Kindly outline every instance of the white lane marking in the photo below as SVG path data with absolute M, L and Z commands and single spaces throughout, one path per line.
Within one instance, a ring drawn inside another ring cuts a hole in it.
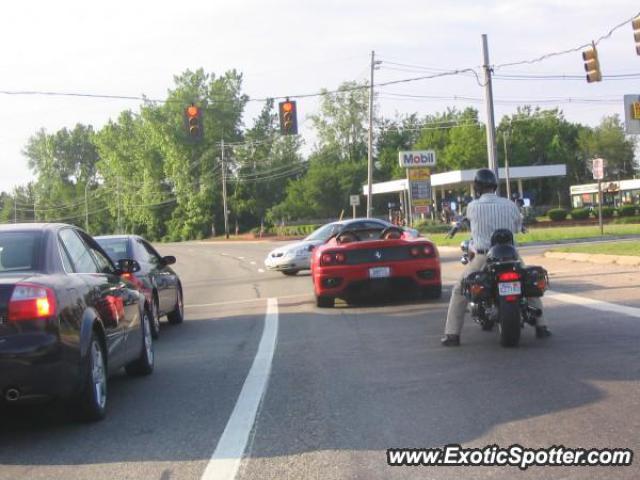
M 265 273 L 265 270 L 261 268 L 259 268 L 258 271 L 260 273 Z
M 255 298 L 251 299 L 237 300 L 230 301 L 220 302 L 205 304 L 193 304 L 185 305 L 185 308 L 199 308 L 220 306 L 227 305 L 242 304 L 252 302 L 262 302 L 268 299 L 265 298 Z M 312 296 L 309 294 L 294 294 L 296 295 L 279 296 L 278 299 L 306 298 L 310 298 Z
M 246 448 L 252 428 L 268 383 L 278 330 L 278 298 L 269 298 L 262 337 L 257 352 L 250 370 L 247 376 L 233 411 L 202 476 L 200 480 L 233 480 L 236 475 Z
M 240 260 L 244 260 L 246 258 L 242 256 L 237 256 L 239 257 L 235 257 Z
M 255 261 L 251 261 L 250 264 L 253 265 L 257 265 L 257 264 Z
M 556 292 L 552 291 L 547 291 L 544 296 L 561 302 L 579 305 L 589 308 L 610 313 L 613 312 L 633 317 L 640 318 L 640 308 L 617 304 L 598 300 L 581 296 Z

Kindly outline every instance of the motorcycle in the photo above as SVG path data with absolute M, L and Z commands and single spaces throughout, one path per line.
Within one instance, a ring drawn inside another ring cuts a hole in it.
M 499 229 L 494 232 L 491 239 L 491 246 L 486 254 L 487 260 L 483 269 L 468 275 L 462 280 L 462 292 L 469 302 L 470 313 L 475 322 L 479 324 L 484 331 L 490 331 L 497 325 L 501 345 L 507 347 L 516 347 L 519 343 L 521 331 L 526 323 L 534 327 L 543 311 L 529 304 L 529 298 L 543 296 L 549 285 L 548 272 L 541 266 L 523 266 L 516 250 L 512 231 Z M 461 243 L 462 256 L 461 263 L 465 265 L 473 260 L 473 253 L 469 249 L 470 242 L 466 240 Z M 461 224 L 457 224 L 448 234 L 453 237 Z

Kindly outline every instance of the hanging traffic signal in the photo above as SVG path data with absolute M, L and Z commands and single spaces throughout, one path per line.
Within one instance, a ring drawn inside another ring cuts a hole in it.
M 582 52 L 582 56 L 584 61 L 584 67 L 586 72 L 586 79 L 588 83 L 597 82 L 602 81 L 602 76 L 600 68 L 596 46 L 594 42 L 592 42 L 592 47 Z
M 298 135 L 296 102 L 288 100 L 279 103 L 279 108 L 280 130 L 282 135 Z
M 640 16 L 639 16 L 632 20 L 632 26 L 634 33 L 634 38 L 636 46 L 636 51 L 637 55 L 640 55 Z
M 195 142 L 201 141 L 203 137 L 203 127 L 202 122 L 201 109 L 197 106 L 192 104 L 186 108 L 184 112 L 185 124 L 187 132 L 189 139 Z

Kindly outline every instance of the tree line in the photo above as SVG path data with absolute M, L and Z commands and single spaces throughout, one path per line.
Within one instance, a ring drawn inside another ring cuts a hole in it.
M 242 90 L 242 75 L 233 69 L 219 76 L 199 70 L 178 74 L 164 102 L 144 101 L 137 111 L 127 110 L 98 130 L 80 123 L 53 133 L 39 130 L 29 139 L 23 151 L 35 180 L 0 195 L 0 222 L 58 221 L 86 226 L 92 234 L 123 232 L 141 234 L 152 240 L 175 241 L 202 238 L 223 230 L 222 176 L 226 176 L 230 229 L 244 230 L 291 220 L 332 218 L 349 209 L 349 195 L 361 192 L 367 173 L 368 91 L 365 84 L 345 82 L 337 92 L 323 92 L 317 114 L 306 116 L 313 128 L 315 144 L 307 147 L 300 136 L 281 136 L 274 101 L 268 99 L 250 127 L 243 126 L 243 114 L 249 98 Z M 590 160 L 598 155 L 606 159 L 609 179 L 631 178 L 637 171 L 634 140 L 626 136 L 618 115 L 606 116 L 596 128 L 567 121 L 560 110 L 521 106 L 514 114 L 503 117 L 497 128 L 498 146 L 505 146 L 511 166 L 565 163 L 568 174 L 566 178 L 541 180 L 531 187 L 538 204 L 567 204 L 569 185 L 591 181 Z M 479 119 L 477 110 L 470 107 L 421 116 L 416 113 L 378 121 L 375 127 L 375 182 L 404 177 L 397 160 L 399 150 L 435 149 L 438 160 L 437 171 L 485 167 L 487 160 L 485 126 Z M 183 109 L 192 102 L 202 107 L 205 138 L 199 143 L 190 143 L 184 127 Z M 377 215 L 384 215 L 386 205 L 373 204 Z M 499 163 L 503 166 L 505 149 L 498 148 Z M 223 171 L 222 142 L 225 146 Z

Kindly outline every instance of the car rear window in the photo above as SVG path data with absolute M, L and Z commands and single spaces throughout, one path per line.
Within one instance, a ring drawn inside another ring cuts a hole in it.
M 101 239 L 97 238 L 96 240 L 98 243 L 111 259 L 115 264 L 118 260 L 132 258 L 128 252 L 128 242 L 126 238 L 121 238 Z
M 38 261 L 38 255 L 41 235 L 41 232 L 0 232 L 0 272 L 27 271 L 32 271 L 37 269 Z

